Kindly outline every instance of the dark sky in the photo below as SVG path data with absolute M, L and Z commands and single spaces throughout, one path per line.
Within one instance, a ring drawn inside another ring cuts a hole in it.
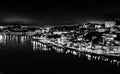
M 1 4 L 0 9 L 0 22 L 6 22 L 4 23 L 15 22 L 19 21 L 17 22 L 31 23 L 48 24 L 54 25 L 57 24 L 67 24 L 80 23 L 86 21 L 103 21 L 107 19 L 111 19 L 115 18 L 119 19 L 120 15 L 120 4 L 117 3 L 119 2 L 105 1 L 101 2 L 97 1 L 83 1 L 75 2 L 71 1 L 65 2 L 59 1 L 57 2 L 53 1 L 35 2 L 16 2 L 18 1 L 11 3 L 7 2 L 6 4 Z

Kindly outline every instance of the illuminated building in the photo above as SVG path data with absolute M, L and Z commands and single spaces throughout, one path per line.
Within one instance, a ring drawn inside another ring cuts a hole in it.
M 101 32 L 105 32 L 105 29 L 99 29 L 96 31 Z
M 50 27 L 46 27 L 45 30 L 45 32 L 49 32 L 50 31 Z
M 53 34 L 60 34 L 58 35 L 65 33 L 69 33 L 65 31 L 61 32 L 63 31 L 59 32 L 61 31 L 57 32 L 53 32 Z
M 116 22 L 114 21 L 106 21 L 105 23 L 105 27 L 107 27 L 107 28 L 115 26 Z
M 0 29 L 3 29 L 5 27 L 1 26 L 0 25 Z

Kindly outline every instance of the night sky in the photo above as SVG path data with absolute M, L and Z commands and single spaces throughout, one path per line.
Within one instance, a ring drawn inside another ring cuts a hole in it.
M 1 4 L 0 7 L 0 22 L 4 23 L 15 22 L 29 23 L 46 24 L 54 25 L 61 24 L 70 24 L 81 23 L 87 21 L 94 21 L 103 22 L 104 20 L 111 19 L 115 18 L 118 19 L 120 18 L 120 6 L 119 2 L 106 1 L 101 2 L 97 1 L 87 1 L 71 2 L 73 1 L 64 2 L 60 1 L 56 2 L 52 1 L 36 2 L 16 2 L 18 1 L 11 3 L 7 2 L 6 4 Z

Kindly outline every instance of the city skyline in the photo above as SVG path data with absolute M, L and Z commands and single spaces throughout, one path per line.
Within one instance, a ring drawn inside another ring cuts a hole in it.
M 1 3 L 0 6 L 0 56 L 1 60 L 0 67 L 0 74 L 10 74 L 27 73 L 29 72 L 34 74 L 38 74 L 42 72 L 44 73 L 46 72 L 51 73 L 49 72 L 54 72 L 58 73 L 59 72 L 68 73 L 77 72 L 77 73 L 84 72 L 82 73 L 89 72 L 104 72 L 102 73 L 109 72 L 120 72 L 120 6 L 119 2 L 107 1 L 97 1 L 99 0 L 93 1 L 85 1 L 81 0 L 77 2 L 73 1 L 48 1 L 44 1 L 44 2 L 39 0 L 39 2 L 35 1 L 29 1 L 25 2 L 16 0 L 18 1 L 10 2 L 6 1 L 6 3 Z

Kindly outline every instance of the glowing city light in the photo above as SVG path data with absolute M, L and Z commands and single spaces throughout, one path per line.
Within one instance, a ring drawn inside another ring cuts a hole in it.
M 3 38 L 2 34 L 1 36 L 0 34 L 0 44 L 2 42 Z

